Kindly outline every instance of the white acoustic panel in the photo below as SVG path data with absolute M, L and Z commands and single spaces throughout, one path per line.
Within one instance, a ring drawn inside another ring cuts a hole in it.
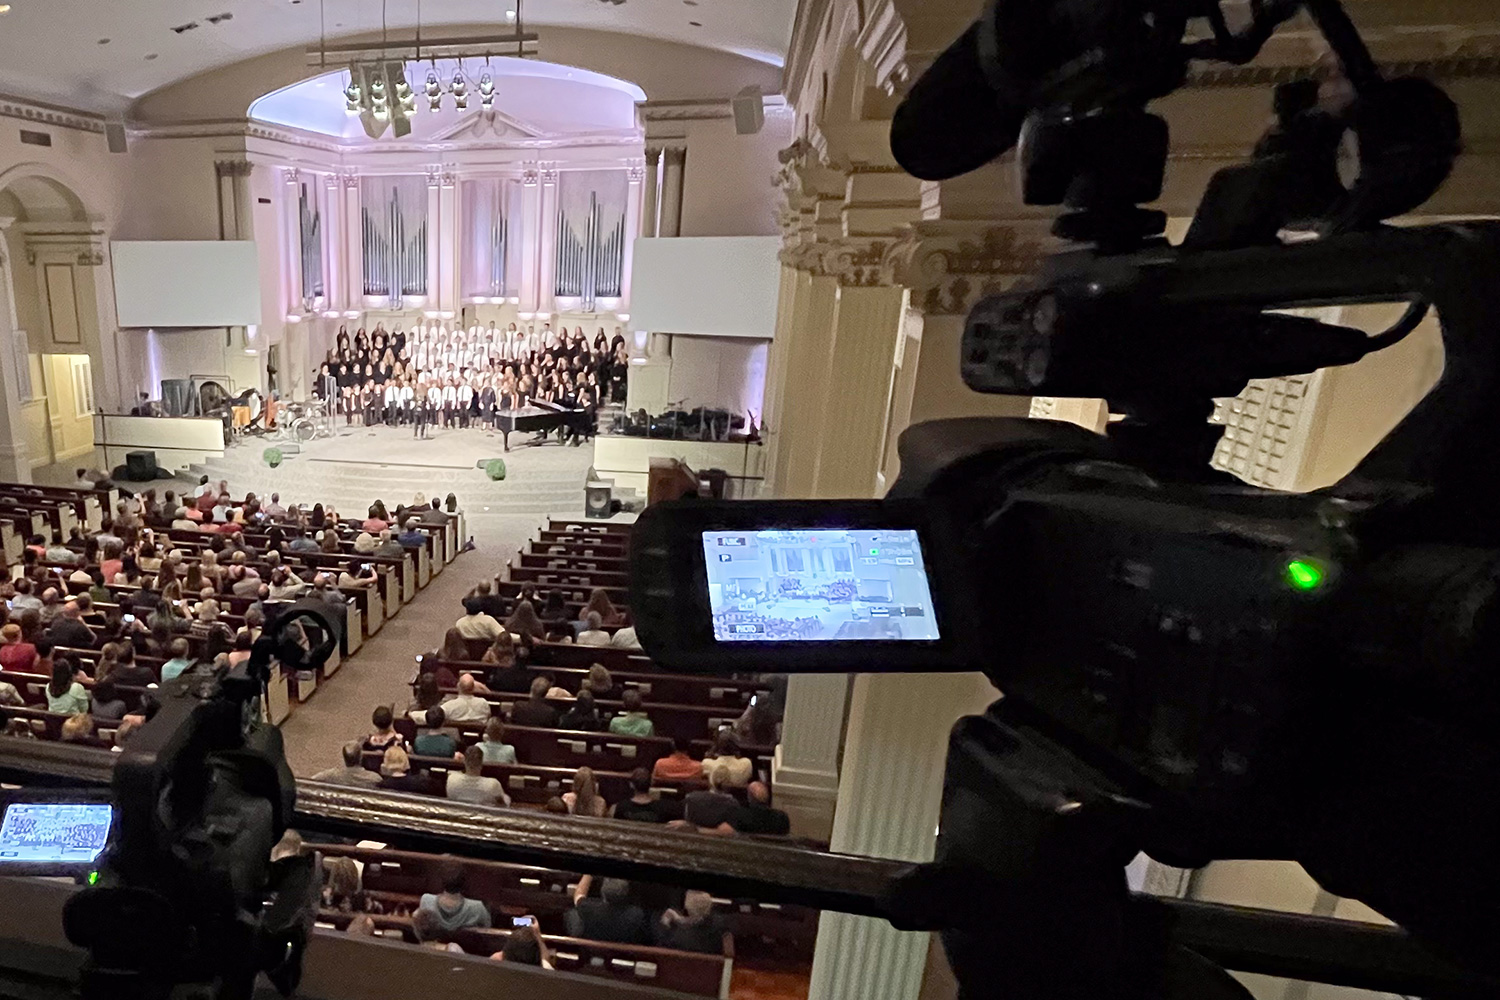
M 781 237 L 675 237 L 639 239 L 635 242 L 631 288 L 631 324 L 634 329 L 673 334 L 773 338 L 779 290 Z
M 253 241 L 114 241 L 111 247 L 118 325 L 148 328 L 258 326 L 262 324 L 261 287 L 256 245 Z

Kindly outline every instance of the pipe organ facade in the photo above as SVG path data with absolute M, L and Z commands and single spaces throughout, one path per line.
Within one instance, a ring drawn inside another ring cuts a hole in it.
M 516 311 L 520 319 L 561 314 L 625 313 L 628 309 L 632 251 L 640 226 L 642 156 L 625 155 L 608 164 L 526 160 L 496 168 L 452 164 L 417 166 L 400 174 L 338 165 L 324 171 L 315 166 L 276 164 L 285 174 L 281 258 L 282 302 L 287 322 L 353 321 L 367 313 L 416 313 L 450 320 L 469 307 L 497 306 Z

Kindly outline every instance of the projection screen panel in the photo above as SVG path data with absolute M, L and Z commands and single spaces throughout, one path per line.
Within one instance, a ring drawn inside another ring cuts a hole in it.
M 680 237 L 639 239 L 635 242 L 631 294 L 631 327 L 657 333 L 744 337 L 770 339 L 774 335 L 780 275 L 780 237 Z
M 117 316 L 121 328 L 197 328 L 262 325 L 261 280 L 254 241 L 124 241 L 111 244 Z

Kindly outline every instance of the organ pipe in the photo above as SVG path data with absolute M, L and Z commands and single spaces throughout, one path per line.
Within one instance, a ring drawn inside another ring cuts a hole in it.
M 591 193 L 587 215 L 581 221 L 581 236 L 565 210 L 559 213 L 557 236 L 557 273 L 554 291 L 557 296 L 581 299 L 580 308 L 586 311 L 596 310 L 598 297 L 615 298 L 620 296 L 625 247 L 624 218 L 620 218 L 608 234 L 604 233 L 604 206 L 600 204 L 597 193 Z

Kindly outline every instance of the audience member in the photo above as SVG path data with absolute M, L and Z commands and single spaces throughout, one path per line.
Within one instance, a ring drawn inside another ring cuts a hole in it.
M 418 725 L 424 724 L 426 710 L 439 705 L 442 699 L 437 676 L 431 672 L 424 672 L 419 676 L 413 700 L 406 713 L 409 718 Z
M 466 882 L 463 866 L 457 862 L 450 862 L 444 866 L 441 877 L 441 892 L 423 894 L 420 898 L 418 909 L 428 910 L 435 914 L 443 931 L 449 933 L 469 927 L 491 927 L 491 917 L 488 909 L 482 901 L 464 897 Z
M 94 641 L 94 634 L 83 621 L 83 617 L 91 608 L 92 602 L 88 595 L 83 594 L 73 601 L 67 603 L 48 631 L 48 638 L 56 645 L 74 648 L 92 648 Z
M 499 622 L 505 617 L 506 602 L 502 597 L 492 592 L 492 587 L 489 581 L 483 579 L 470 591 L 469 598 L 482 612 Z M 469 608 L 468 601 L 464 607 Z
M 596 698 L 608 699 L 613 695 L 615 683 L 609 670 L 601 664 L 593 663 L 589 668 L 583 686 L 590 690 Z
M 156 673 L 148 666 L 135 662 L 134 646 L 121 642 L 115 668 L 111 674 L 117 685 L 135 687 L 144 687 L 157 683 Z M 173 642 L 183 642 L 186 649 L 186 640 L 173 640 Z
M 8 671 L 24 673 L 31 672 L 37 658 L 36 648 L 32 643 L 24 641 L 22 627 L 19 623 L 11 622 L 0 628 L 0 663 L 0 668 Z
M 88 693 L 80 681 L 81 675 L 73 661 L 66 657 L 58 657 L 50 668 L 50 681 L 46 689 L 47 710 L 54 713 L 71 714 L 88 712 L 90 703 Z M 50 644 L 43 643 L 37 647 L 38 659 L 45 659 L 51 653 Z
M 544 811 L 549 813 L 561 815 L 568 815 L 569 811 L 566 802 L 559 796 L 551 796 L 544 805 Z
M 531 683 L 528 701 L 513 704 L 511 711 L 510 720 L 513 725 L 543 728 L 556 728 L 559 721 L 559 714 L 556 708 L 546 702 L 546 697 L 551 684 L 546 677 L 536 677 Z
M 754 761 L 740 755 L 737 742 L 731 730 L 724 727 L 716 733 L 711 750 L 704 756 L 704 768 L 707 770 L 717 765 L 726 768 L 726 787 L 744 787 L 750 782 L 754 769 Z
M 161 668 L 161 681 L 165 683 L 175 679 L 192 667 L 193 661 L 189 654 L 190 648 L 189 640 L 184 638 L 177 638 L 172 640 L 169 648 L 171 658 L 164 662 Z
M 683 911 L 668 909 L 663 914 L 657 928 L 656 943 L 661 947 L 711 954 L 723 954 L 725 930 L 722 922 L 713 911 L 713 901 L 709 893 L 699 890 L 690 890 L 685 893 Z
M 612 733 L 642 737 L 651 737 L 655 735 L 654 724 L 644 711 L 641 694 L 636 688 L 625 689 L 622 695 L 623 714 L 616 716 L 609 721 L 608 731 Z
M 537 615 L 532 603 L 527 600 L 521 600 L 517 605 L 513 613 L 504 624 L 505 629 L 514 636 L 529 635 L 534 639 L 545 639 L 547 632 L 545 625 Z
M 517 964 L 537 966 L 549 970 L 554 969 L 551 953 L 542 936 L 537 919 L 533 915 L 522 918 L 526 925 L 513 928 L 502 950 L 490 956 L 493 960 Z
M 673 737 L 673 753 L 657 759 L 653 768 L 653 779 L 663 781 L 689 781 L 701 778 L 703 774 L 703 764 L 690 756 L 687 751 L 688 747 L 687 741 L 679 737 Z
M 364 892 L 362 884 L 361 870 L 354 860 L 346 857 L 332 857 L 324 860 L 325 882 L 322 892 L 321 907 L 345 913 L 367 914 L 383 912 L 383 907 Z
M 715 766 L 704 771 L 710 785 L 708 789 L 689 793 L 684 799 L 683 824 L 700 832 L 722 835 L 732 834 L 734 830 L 730 822 L 737 813 L 740 804 L 733 796 L 720 790 L 726 785 L 727 767 Z
M 384 752 L 388 747 L 395 746 L 405 748 L 406 742 L 405 737 L 394 729 L 394 721 L 392 708 L 388 706 L 378 706 L 372 713 L 372 723 L 375 731 L 366 736 L 361 746 L 366 751 Z
M 362 744 L 353 740 L 342 747 L 343 766 L 326 769 L 312 775 L 312 780 L 353 787 L 373 787 L 381 783 L 381 775 L 362 766 Z
M 414 753 L 418 756 L 452 758 L 457 754 L 457 742 L 452 735 L 442 729 L 446 722 L 446 715 L 442 706 L 434 706 L 425 712 L 422 727 L 428 731 L 419 732 L 413 743 Z
M 615 625 L 623 623 L 623 615 L 616 609 L 604 588 L 596 587 L 591 591 L 587 602 L 583 607 L 579 622 L 586 622 L 588 613 L 592 612 L 599 614 L 601 625 Z
M 784 811 L 771 807 L 769 788 L 761 781 L 753 781 L 747 787 L 747 803 L 738 808 L 729 822 L 738 833 L 783 836 L 789 834 L 790 824 L 788 815 Z
M 511 801 L 497 778 L 482 776 L 482 769 L 485 762 L 485 753 L 479 744 L 468 746 L 462 755 L 463 765 L 462 773 L 450 769 L 447 775 L 445 794 L 448 799 L 483 805 L 510 805 Z
M 83 742 L 94 738 L 95 724 L 91 715 L 84 709 L 70 715 L 62 724 L 60 728 L 60 739 L 64 742 Z
M 644 910 L 631 899 L 631 884 L 624 879 L 607 878 L 602 881 L 599 899 L 586 897 L 587 887 L 581 879 L 579 894 L 575 896 L 574 907 L 565 914 L 565 924 L 569 937 L 626 944 L 650 944 L 652 940 L 649 921 Z
M 420 529 L 420 522 L 418 518 L 412 517 L 403 522 L 405 530 L 397 537 L 398 543 L 405 549 L 423 549 L 427 544 L 427 534 Z
M 477 683 L 472 674 L 464 673 L 457 680 L 458 694 L 441 705 L 445 718 L 451 723 L 474 722 L 488 720 L 491 715 L 492 707 L 490 702 L 476 694 Z
M 462 601 L 466 613 L 455 621 L 454 626 L 465 639 L 492 640 L 502 631 L 502 625 L 486 612 L 481 601 L 475 597 L 467 597 Z
M 429 783 L 424 772 L 412 773 L 408 755 L 402 747 L 393 745 L 385 750 L 380 768 L 381 780 L 379 787 L 389 791 L 423 793 L 428 791 Z
M 500 718 L 492 716 L 486 724 L 482 740 L 475 745 L 480 748 L 484 763 L 491 764 L 512 765 L 517 763 L 515 747 L 504 742 L 504 724 Z
M 119 697 L 115 679 L 107 677 L 95 683 L 92 694 L 92 715 L 97 719 L 108 721 L 119 721 L 126 715 L 127 707 L 123 699 Z
M 597 611 L 587 611 L 584 618 L 584 629 L 578 632 L 576 640 L 579 645 L 608 646 L 611 638 L 609 633 L 601 628 L 602 619 Z
M 596 705 L 593 692 L 586 687 L 580 691 L 571 707 L 562 714 L 558 724 L 561 729 L 579 731 L 598 732 L 604 730 L 604 720 Z
M 609 815 L 615 819 L 656 823 L 664 823 L 677 818 L 676 811 L 651 794 L 652 773 L 643 767 L 638 767 L 632 771 L 630 778 L 633 794 L 629 799 L 623 800 L 611 807 Z
M 561 796 L 567 806 L 570 814 L 584 816 L 603 817 L 608 809 L 603 796 L 598 793 L 597 781 L 591 768 L 584 766 L 577 769 L 572 782 L 572 790 Z

